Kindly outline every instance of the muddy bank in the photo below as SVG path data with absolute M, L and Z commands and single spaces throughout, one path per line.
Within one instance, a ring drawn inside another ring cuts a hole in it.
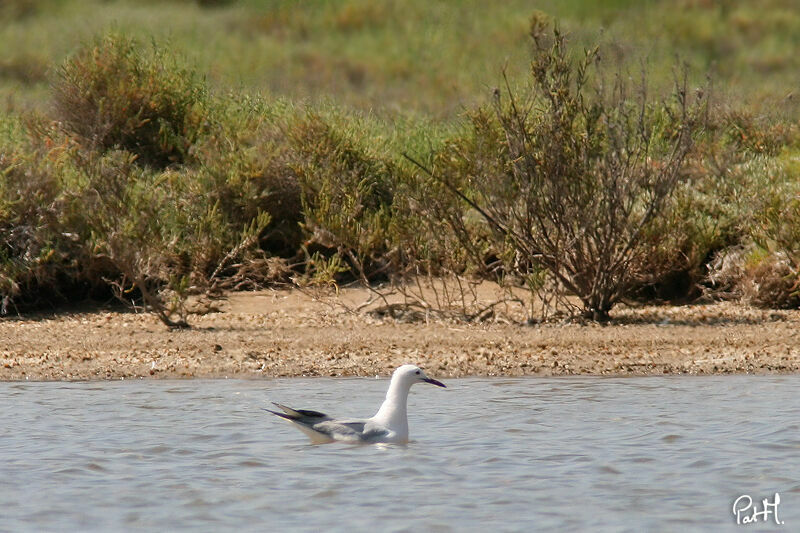
M 218 312 L 192 318 L 191 330 L 169 331 L 151 315 L 120 312 L 69 313 L 26 319 L 0 320 L 0 380 L 73 380 L 84 379 L 303 376 L 363 376 L 386 375 L 398 365 L 408 362 L 419 364 L 438 377 L 482 375 L 637 375 L 794 372 L 800 371 L 800 311 L 763 311 L 729 303 L 681 307 L 620 308 L 616 311 L 613 325 L 554 324 L 527 326 L 493 322 L 474 324 L 438 320 L 409 323 L 367 315 L 350 313 L 293 290 L 232 294 Z M 364 296 L 352 291 L 344 296 L 355 301 Z

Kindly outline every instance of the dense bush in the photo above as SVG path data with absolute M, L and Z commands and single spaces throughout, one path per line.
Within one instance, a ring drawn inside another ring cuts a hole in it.
M 202 179 L 190 170 L 158 172 L 136 165 L 134 155 L 124 151 L 112 151 L 98 157 L 91 157 L 79 163 L 86 185 L 79 193 L 81 203 L 86 210 L 85 221 L 90 231 L 89 247 L 94 254 L 107 258 L 119 274 L 108 280 L 121 300 L 132 290 L 136 290 L 147 308 L 155 312 L 164 323 L 172 327 L 185 327 L 187 323 L 186 298 L 190 291 L 207 289 L 230 259 L 239 259 L 256 241 L 258 235 L 269 222 L 269 215 L 258 212 L 244 224 L 227 216 Z
M 67 133 L 76 135 L 86 149 L 103 151 L 113 149 L 126 150 L 136 155 L 138 163 L 162 168 L 185 161 L 193 144 L 204 131 L 207 98 L 206 89 L 194 73 L 178 64 L 175 58 L 160 47 L 145 49 L 134 40 L 119 35 L 111 34 L 80 50 L 61 67 L 53 87 L 54 113 Z
M 270 254 L 286 257 L 294 256 L 302 243 L 303 237 L 300 225 L 303 210 L 302 206 L 300 184 L 292 164 L 294 157 L 286 131 L 295 113 L 293 109 L 280 102 L 269 104 L 256 98 L 241 98 L 236 95 L 226 95 L 215 110 L 216 121 L 210 129 L 210 133 L 194 146 L 193 154 L 197 162 L 198 175 L 205 183 L 206 195 L 219 203 L 219 209 L 240 226 L 261 213 L 268 213 L 272 222 L 259 236 L 260 246 Z
M 715 109 L 686 165 L 684 180 L 679 185 L 670 203 L 644 237 L 649 247 L 648 262 L 651 266 L 643 271 L 632 296 L 645 300 L 689 301 L 702 295 L 742 298 L 754 263 L 741 260 L 741 249 L 750 249 L 754 246 L 780 251 L 767 234 L 782 230 L 791 234 L 795 219 L 785 213 L 775 216 L 790 206 L 785 202 L 793 197 L 791 190 L 796 181 L 783 153 L 797 142 L 797 129 L 790 124 L 766 123 L 741 111 Z M 769 298 L 748 298 L 749 302 L 767 302 Z M 785 254 L 783 259 L 769 258 L 775 265 L 785 260 Z M 725 273 L 719 271 L 723 264 Z
M 758 294 L 752 300 L 759 305 L 768 307 L 795 308 L 800 307 L 800 168 L 794 155 L 784 160 L 778 160 L 769 170 L 768 186 L 761 189 L 764 197 L 755 203 L 760 207 L 754 218 L 756 222 L 751 233 L 755 242 L 766 252 L 766 256 L 757 267 L 747 272 L 750 277 L 755 277 Z
M 28 304 L 38 295 L 47 295 L 51 302 L 62 289 L 91 282 L 112 290 L 121 299 L 135 303 L 139 300 L 170 326 L 186 326 L 186 298 L 190 293 L 212 289 L 224 278 L 235 276 L 245 262 L 265 259 L 255 246 L 271 218 L 257 199 L 267 194 L 235 172 L 217 173 L 192 153 L 221 143 L 233 126 L 228 125 L 221 104 L 211 102 L 197 78 L 188 70 L 176 69 L 164 51 L 154 46 L 148 54 L 134 42 L 114 35 L 83 49 L 65 63 L 53 88 L 55 121 L 37 117 L 15 134 L 30 140 L 1 153 L 3 179 L 0 191 L 0 227 L 5 228 L 0 261 L 0 291 L 6 312 L 13 301 Z
M 295 108 L 291 103 L 237 94 L 212 95 L 200 78 L 165 49 L 113 34 L 94 41 L 66 60 L 53 79 L 51 115 L 0 120 L 0 311 L 7 313 L 99 294 L 149 308 L 171 327 L 188 324 L 187 296 L 226 288 L 259 287 L 276 279 L 329 286 L 357 278 L 376 294 L 401 291 L 408 305 L 475 318 L 490 316 L 477 300 L 476 283 L 488 279 L 498 282 L 512 299 L 523 289 L 540 302 L 543 316 L 554 301 L 573 306 L 577 296 L 582 314 L 601 321 L 621 298 L 690 300 L 703 292 L 765 306 L 797 307 L 800 264 L 800 216 L 796 159 L 800 136 L 795 125 L 766 122 L 740 111 L 704 110 L 681 79 L 667 102 L 659 102 L 621 72 L 608 70 L 595 49 L 577 58 L 559 32 L 545 36 L 541 17 L 533 25 L 534 56 L 529 90 L 508 83 L 489 105 L 467 110 L 466 120 L 442 134 L 428 124 L 411 133 L 401 123 L 379 124 L 379 119 L 321 103 Z M 707 130 L 696 134 L 702 117 Z
M 312 113 L 295 120 L 288 132 L 294 155 L 293 167 L 301 186 L 304 217 L 303 225 L 309 236 L 309 242 L 335 251 L 350 267 L 353 273 L 364 280 L 387 267 L 389 245 L 387 232 L 393 206 L 393 187 L 399 180 L 400 169 L 390 161 L 371 154 L 365 145 L 316 114 Z
M 69 268 L 76 254 L 72 239 L 65 237 L 63 214 L 60 206 L 61 188 L 57 179 L 44 168 L 38 154 L 17 152 L 11 146 L 4 146 L 0 151 L 0 303 L 2 314 L 9 312 L 15 298 L 30 300 L 30 295 L 36 293 L 38 286 L 59 287 L 56 279 L 62 269 Z
M 621 72 L 609 79 L 596 50 L 589 50 L 579 62 L 570 60 L 565 37 L 556 29 L 551 39 L 544 37 L 544 20 L 532 20 L 533 55 L 531 92 L 518 94 L 507 83 L 505 101 L 496 90 L 493 118 L 486 113 L 473 119 L 476 135 L 483 139 L 464 150 L 457 147 L 451 156 L 464 162 L 440 174 L 440 180 L 484 217 L 503 245 L 510 242 L 519 258 L 517 264 L 525 269 L 539 264 L 572 294 L 581 299 L 585 316 L 604 321 L 610 309 L 626 294 L 645 262 L 647 249 L 642 236 L 660 215 L 680 179 L 682 166 L 698 124 L 701 102 L 692 102 L 684 81 L 678 81 L 672 102 L 660 107 L 647 98 L 646 86 L 632 87 Z M 467 183 L 455 176 L 467 171 Z
M 210 97 L 191 71 L 177 68 L 162 76 L 161 68 L 174 67 L 163 49 L 154 46 L 148 51 L 125 37 L 109 36 L 78 52 L 65 63 L 53 88 L 55 122 L 42 118 L 30 123 L 31 148 L 25 161 L 3 156 L 2 164 L 5 175 L 2 199 L 9 213 L 1 222 L 10 229 L 5 242 L 2 293 L 7 304 L 24 292 L 19 283 L 37 277 L 41 293 L 65 281 L 45 276 L 38 264 L 61 257 L 51 250 L 59 242 L 73 247 L 61 255 L 80 272 L 103 264 L 102 280 L 119 298 L 138 305 L 139 300 L 171 327 L 187 325 L 186 296 L 218 286 L 256 286 L 282 270 L 267 261 L 270 253 L 299 257 L 317 251 L 316 260 L 305 262 L 310 272 L 336 260 L 355 276 L 365 277 L 387 268 L 388 229 L 399 167 L 371 152 L 364 141 L 320 115 L 252 98 L 224 100 Z M 56 216 L 50 212 L 56 204 L 61 209 Z

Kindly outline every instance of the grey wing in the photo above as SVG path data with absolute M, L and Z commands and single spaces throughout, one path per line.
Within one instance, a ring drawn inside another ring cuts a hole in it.
M 362 434 L 362 438 L 364 441 L 371 442 L 381 441 L 393 435 L 392 433 L 388 428 L 372 423 L 367 423 Z
M 336 440 L 341 440 L 355 442 L 370 442 L 385 436 L 390 432 L 385 428 L 374 424 L 366 420 L 326 420 L 313 425 L 314 430 L 327 435 Z

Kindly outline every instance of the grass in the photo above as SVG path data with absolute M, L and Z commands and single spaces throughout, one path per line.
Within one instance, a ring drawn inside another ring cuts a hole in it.
M 39 106 L 45 99 L 47 70 L 60 63 L 80 45 L 113 28 L 139 40 L 169 42 L 172 52 L 187 57 L 207 78 L 212 87 L 312 99 L 333 98 L 337 103 L 391 116 L 421 114 L 439 119 L 455 117 L 466 107 L 482 101 L 497 83 L 504 62 L 516 80 L 525 72 L 529 57 L 528 20 L 536 9 L 558 19 L 573 41 L 584 46 L 602 39 L 613 43 L 612 53 L 635 72 L 644 59 L 657 86 L 668 87 L 675 56 L 686 60 L 700 81 L 707 70 L 714 73 L 717 88 L 759 112 L 774 109 L 779 101 L 780 112 L 796 107 L 782 101 L 794 87 L 793 73 L 800 67 L 800 59 L 793 52 L 800 39 L 800 15 L 784 0 L 770 0 L 757 4 L 741 0 L 708 3 L 698 0 L 633 2 L 624 0 L 596 3 L 583 0 L 485 3 L 476 0 L 429 2 L 416 0 L 400 3 L 363 0 L 344 1 L 242 0 L 211 8 L 185 1 L 159 2 L 49 0 L 26 16 L 6 16 L 0 35 L 0 100 L 12 107 Z

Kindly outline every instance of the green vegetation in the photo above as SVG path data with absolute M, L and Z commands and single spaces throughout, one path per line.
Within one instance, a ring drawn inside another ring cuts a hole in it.
M 702 97 L 690 100 L 684 80 L 677 83 L 670 103 L 654 107 L 641 85 L 635 90 L 624 76 L 617 75 L 590 87 L 591 78 L 605 79 L 598 49 L 589 50 L 580 61 L 569 61 L 565 36 L 556 30 L 552 37 L 543 18 L 533 19 L 531 33 L 535 44 L 532 63 L 533 90 L 518 95 L 507 85 L 505 94 L 495 93 L 494 113 L 475 116 L 475 142 L 489 144 L 487 149 L 455 151 L 452 156 L 464 163 L 440 173 L 446 186 L 481 215 L 500 239 L 495 248 L 510 245 L 515 255 L 546 269 L 556 282 L 581 300 L 586 317 L 606 321 L 610 309 L 629 292 L 637 272 L 643 269 L 647 248 L 644 238 L 679 183 L 682 166 L 700 126 L 705 106 Z M 489 168 L 482 163 L 490 158 Z M 527 266 L 519 274 L 527 274 Z
M 800 306 L 800 112 L 793 96 L 800 17 L 784 0 L 707 2 L 615 1 L 410 2 L 253 0 L 148 2 L 47 0 L 13 0 L 0 6 L 0 312 L 6 314 L 112 295 L 135 306 L 144 305 L 172 327 L 188 326 L 187 295 L 284 283 L 328 287 L 357 279 L 381 298 L 393 291 L 404 293 L 406 306 L 476 318 L 488 316 L 473 292 L 477 279 L 496 280 L 512 299 L 527 292 L 533 320 L 563 305 L 594 319 L 605 319 L 618 301 L 691 301 L 702 296 L 733 297 L 760 306 Z M 533 301 L 546 303 L 535 313 Z

